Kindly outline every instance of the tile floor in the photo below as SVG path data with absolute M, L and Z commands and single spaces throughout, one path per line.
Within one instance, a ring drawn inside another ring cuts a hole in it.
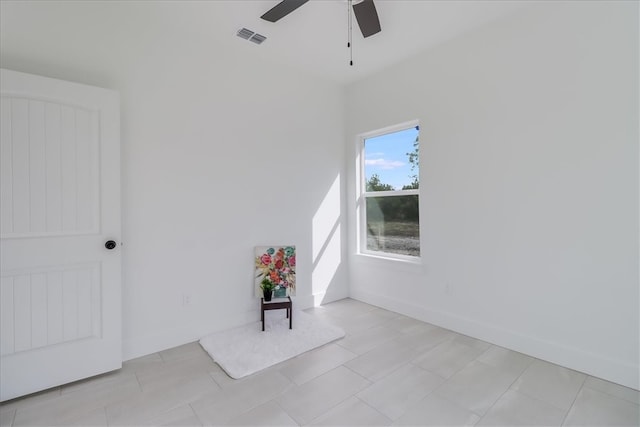
M 121 370 L 11 401 L 0 406 L 1 426 L 68 425 L 82 426 L 203 425 L 270 425 L 274 426 L 317 425 L 513 426 L 517 425 L 540 426 L 640 426 L 639 392 L 350 299 L 346 299 L 306 311 L 346 329 L 347 337 L 240 380 L 230 379 L 195 342 L 126 362 Z

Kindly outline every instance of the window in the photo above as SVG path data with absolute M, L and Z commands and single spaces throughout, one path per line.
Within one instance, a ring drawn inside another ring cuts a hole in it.
M 419 124 L 415 121 L 361 135 L 359 139 L 360 148 L 359 163 L 359 245 L 360 253 L 378 254 L 393 258 L 420 257 L 419 219 Z

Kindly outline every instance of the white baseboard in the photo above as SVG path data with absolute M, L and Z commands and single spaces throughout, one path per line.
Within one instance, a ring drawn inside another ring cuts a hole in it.
M 524 335 L 499 326 L 480 322 L 453 314 L 419 306 L 396 299 L 370 293 L 351 288 L 349 297 L 395 312 L 500 346 L 603 379 L 638 390 L 640 386 L 640 370 L 638 366 L 623 361 L 615 360 L 596 354 L 562 344 Z
M 123 361 L 129 360 L 147 355 L 178 346 L 196 341 L 205 336 L 218 331 L 228 329 L 259 320 L 260 316 L 259 307 L 259 303 L 256 309 L 240 311 L 233 317 L 227 316 L 219 322 L 202 322 L 190 323 L 178 328 L 166 330 L 159 333 L 136 337 L 123 340 Z
M 123 361 L 129 360 L 199 340 L 202 337 L 218 331 L 232 328 L 260 320 L 259 301 L 254 304 L 246 304 L 244 312 L 239 310 L 234 317 L 227 316 L 220 322 L 215 322 L 215 327 L 211 326 L 213 322 L 204 322 L 190 323 L 181 327 L 163 331 L 159 333 L 123 340 Z M 311 295 L 292 297 L 294 308 L 298 310 L 302 310 L 344 298 L 348 296 L 345 292 L 324 292 Z
M 314 294 L 309 296 L 301 297 L 295 297 L 294 303 L 296 304 L 298 309 L 302 310 L 313 307 L 316 307 L 322 304 L 326 304 L 335 301 L 349 297 L 346 291 L 344 292 L 323 292 Z

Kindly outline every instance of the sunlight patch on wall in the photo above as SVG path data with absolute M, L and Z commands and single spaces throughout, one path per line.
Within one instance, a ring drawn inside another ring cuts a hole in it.
M 324 247 L 328 241 L 331 233 L 333 229 L 340 219 L 340 175 L 338 175 L 325 196 L 313 218 L 312 225 L 312 258 L 314 265 L 318 261 L 318 257 Z
M 340 219 L 341 206 L 340 183 L 340 175 L 338 175 L 327 192 L 312 220 L 312 258 L 313 262 L 312 281 L 312 291 L 314 295 L 326 292 L 330 285 L 340 265 L 342 258 L 342 250 Z
M 327 243 L 323 252 L 315 264 L 312 274 L 312 293 L 315 294 L 323 292 L 327 290 L 337 271 L 341 262 L 341 246 L 340 225 L 338 224 Z

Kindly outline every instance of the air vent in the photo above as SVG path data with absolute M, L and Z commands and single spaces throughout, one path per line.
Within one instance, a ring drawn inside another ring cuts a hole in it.
M 262 35 L 245 28 L 241 29 L 237 31 L 237 36 L 250 41 L 257 44 L 260 44 L 266 40 L 266 37 Z
M 249 39 L 249 40 L 257 44 L 260 44 L 266 40 L 266 37 L 260 34 L 256 33 Z
M 248 29 L 244 28 L 243 28 L 239 30 L 238 29 L 237 35 L 242 38 L 247 40 L 256 33 Z

